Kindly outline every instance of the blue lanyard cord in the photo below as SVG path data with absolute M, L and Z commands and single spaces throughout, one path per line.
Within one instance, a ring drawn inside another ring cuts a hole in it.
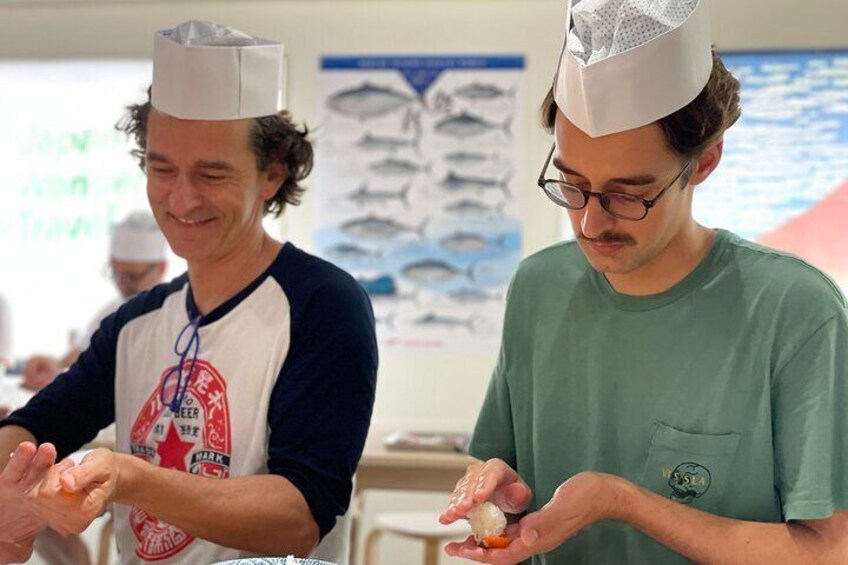
M 160 399 L 163 404 L 169 407 L 172 412 L 177 413 L 187 392 L 191 377 L 194 371 L 200 346 L 199 326 L 202 317 L 198 315 L 187 324 L 180 332 L 174 345 L 174 352 L 179 358 L 177 366 L 173 367 L 164 375 L 160 388 Z M 170 400 L 166 398 L 166 389 L 171 377 L 176 377 L 176 384 L 173 395 Z M 189 335 L 188 340 L 184 347 L 181 347 L 184 335 Z M 191 329 L 191 334 L 185 333 Z M 187 362 L 189 355 L 191 360 Z

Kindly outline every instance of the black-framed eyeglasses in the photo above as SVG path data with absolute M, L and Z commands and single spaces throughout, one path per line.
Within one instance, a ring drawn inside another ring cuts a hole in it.
M 567 209 L 576 210 L 583 209 L 588 203 L 590 197 L 596 197 L 605 211 L 617 218 L 630 221 L 638 221 L 644 219 L 650 210 L 671 187 L 675 185 L 693 161 L 689 159 L 669 183 L 652 199 L 646 199 L 630 194 L 615 192 L 594 192 L 586 190 L 566 181 L 543 178 L 550 164 L 555 147 L 553 144 L 536 183 L 554 203 Z
M 153 272 L 158 267 L 158 263 L 152 263 L 141 271 L 137 273 L 121 272 L 116 271 L 108 264 L 104 266 L 101 274 L 106 278 L 112 280 L 117 283 L 136 284 Z

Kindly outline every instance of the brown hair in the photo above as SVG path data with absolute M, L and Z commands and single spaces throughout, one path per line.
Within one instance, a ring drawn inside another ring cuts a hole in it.
M 253 119 L 249 135 L 251 147 L 256 157 L 258 171 L 265 171 L 273 163 L 279 163 L 285 167 L 285 177 L 278 189 L 272 197 L 264 202 L 264 213 L 279 217 L 287 204 L 298 205 L 305 190 L 299 183 L 309 175 L 312 169 L 314 156 L 311 142 L 307 138 L 309 132 L 305 125 L 300 130 L 295 126 L 289 112 L 283 111 L 276 114 Z M 147 139 L 147 125 L 151 107 L 150 98 L 150 89 L 148 89 L 148 99 L 145 103 L 127 106 L 127 113 L 115 127 L 134 139 L 137 147 L 131 150 L 130 154 L 138 160 L 140 166 L 144 171 Z
M 740 83 L 728 70 L 717 53 L 713 50 L 713 66 L 708 82 L 696 98 L 684 107 L 658 121 L 671 148 L 678 154 L 687 159 L 695 158 L 737 121 L 741 114 L 740 101 Z M 547 93 L 541 108 L 542 125 L 549 133 L 553 132 L 557 109 L 552 89 Z

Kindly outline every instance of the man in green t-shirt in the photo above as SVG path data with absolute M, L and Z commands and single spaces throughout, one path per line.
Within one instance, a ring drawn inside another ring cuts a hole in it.
M 544 250 L 524 260 L 513 280 L 508 297 L 501 352 L 472 438 L 471 453 L 481 461 L 468 469 L 441 518 L 445 524 L 464 517 L 474 504 L 488 500 L 522 518 L 506 528 L 511 544 L 505 549 L 478 548 L 472 539 L 447 545 L 446 553 L 476 561 L 504 565 L 530 559 L 533 564 L 671 564 L 683 563 L 848 564 L 848 305 L 830 279 L 800 259 L 698 224 L 692 216 L 692 192 L 720 164 L 724 132 L 739 116 L 739 84 L 710 48 L 705 0 L 602 0 L 570 4 L 566 41 L 552 89 L 543 106 L 543 122 L 556 138 L 538 182 L 550 200 L 567 209 L 576 239 Z

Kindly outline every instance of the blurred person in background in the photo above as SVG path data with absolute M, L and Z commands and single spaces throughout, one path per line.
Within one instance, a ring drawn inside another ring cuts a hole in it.
M 161 282 L 166 270 L 166 242 L 150 211 L 133 211 L 113 227 L 110 241 L 109 262 L 104 268 L 104 275 L 109 277 L 114 283 L 120 295 L 99 310 L 87 327 L 82 337 L 60 358 L 43 355 L 32 356 L 25 362 L 23 386 L 31 390 L 39 390 L 50 383 L 60 373 L 75 362 L 82 351 L 88 347 L 92 336 L 104 319 L 132 296 Z M 63 535 L 48 527 L 35 541 L 35 552 L 50 565 L 86 565 L 91 563 L 88 547 L 80 535 Z M 0 417 L 5 417 L 8 411 L 4 414 L 0 406 Z
M 150 211 L 134 211 L 113 227 L 110 243 L 109 261 L 103 273 L 112 280 L 120 295 L 104 306 L 92 319 L 79 339 L 75 339 L 68 351 L 59 358 L 42 354 L 34 355 L 26 360 L 23 370 L 23 386 L 31 390 L 39 390 L 51 382 L 63 370 L 71 365 L 89 344 L 91 337 L 104 319 L 132 296 L 161 282 L 166 271 L 166 242 Z M 2 343 L 2 328 L 0 328 L 0 358 L 3 354 Z
M 12 365 L 11 336 L 11 317 L 9 305 L 3 294 L 0 292 L 0 378 L 4 377 L 6 369 Z M 0 397 L 0 418 L 5 417 L 9 411 L 9 407 L 4 404 L 4 399 Z
M 0 292 L 0 365 L 4 370 L 12 365 L 12 351 L 11 320 L 11 316 L 9 304 L 4 295 Z

